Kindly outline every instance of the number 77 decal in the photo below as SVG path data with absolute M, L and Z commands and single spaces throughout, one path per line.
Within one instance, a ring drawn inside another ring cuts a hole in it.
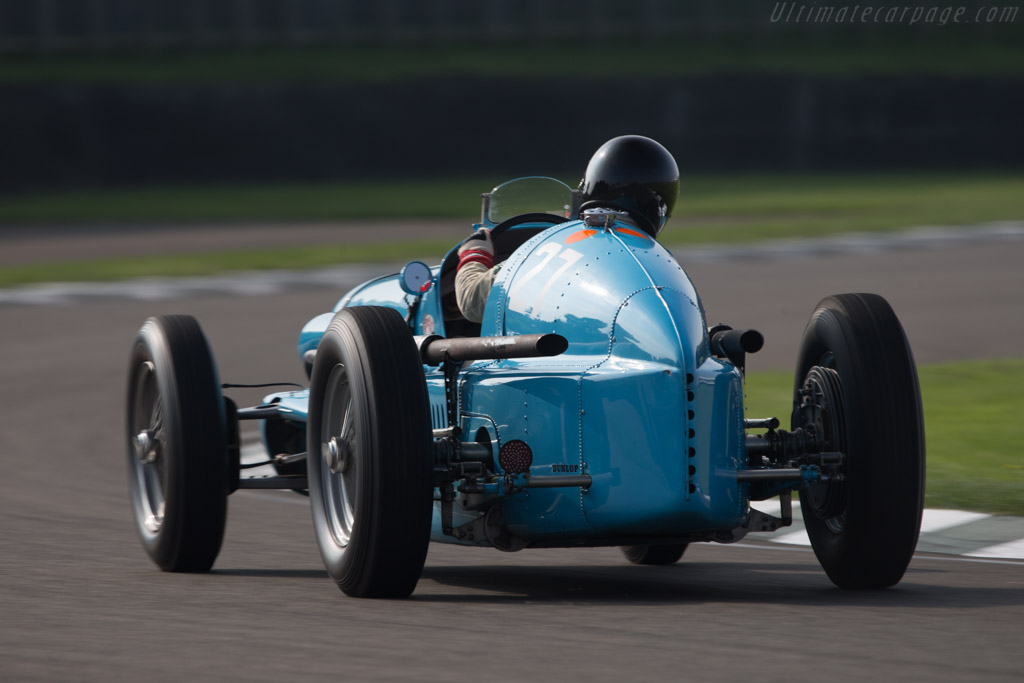
M 535 254 L 543 254 L 543 259 L 520 278 L 509 296 L 515 296 L 526 283 L 530 282 L 554 260 L 561 261 L 561 263 L 547 279 L 541 288 L 531 310 L 536 310 L 542 303 L 544 298 L 555 282 L 562 275 L 575 263 L 582 257 L 582 253 L 570 248 L 562 249 L 557 243 L 548 243 L 539 248 Z

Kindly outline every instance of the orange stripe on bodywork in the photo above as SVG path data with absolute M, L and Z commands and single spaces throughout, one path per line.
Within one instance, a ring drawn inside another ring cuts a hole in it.
M 586 229 L 575 232 L 567 237 L 564 242 L 566 244 L 570 244 L 581 241 L 590 237 L 597 233 L 598 230 Z
M 649 237 L 647 234 L 630 229 L 628 228 L 618 227 L 614 229 L 619 232 L 647 239 Z

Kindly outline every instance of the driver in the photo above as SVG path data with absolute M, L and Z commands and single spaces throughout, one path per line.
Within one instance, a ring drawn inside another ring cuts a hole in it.
M 628 216 L 621 219 L 656 238 L 671 215 L 678 194 L 679 174 L 677 165 L 671 154 L 655 140 L 637 135 L 615 137 L 604 143 L 591 158 L 579 187 L 582 192 L 581 212 L 593 208 L 603 208 L 627 212 Z M 456 300 L 460 310 L 468 321 L 481 323 L 487 298 L 501 263 L 495 264 L 495 248 L 488 228 L 481 228 L 466 240 L 458 250 L 459 261 L 455 283 Z

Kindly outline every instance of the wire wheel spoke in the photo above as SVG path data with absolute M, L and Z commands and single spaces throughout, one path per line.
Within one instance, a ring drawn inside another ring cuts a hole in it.
M 163 525 L 166 503 L 165 497 L 166 477 L 161 453 L 164 445 L 163 408 L 159 393 L 154 364 L 149 360 L 137 366 L 134 386 L 135 397 L 130 436 L 136 455 L 133 461 L 134 476 L 137 493 L 135 500 L 139 515 L 146 530 L 156 534 Z
M 343 365 L 339 363 L 332 370 L 327 383 L 325 394 L 324 418 L 321 431 L 321 467 L 326 516 L 334 541 L 341 547 L 347 546 L 350 540 L 356 517 L 359 465 L 359 442 L 356 424 L 358 420 L 357 407 L 347 373 Z

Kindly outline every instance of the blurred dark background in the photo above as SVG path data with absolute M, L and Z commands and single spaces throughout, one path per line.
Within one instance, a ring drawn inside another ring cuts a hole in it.
M 1013 2 L 964 2 L 961 24 L 937 14 L 912 23 L 793 21 L 799 10 L 852 8 L 854 3 L 784 3 L 743 0 L 676 2 L 665 0 L 381 0 L 377 2 L 306 0 L 0 0 L 0 181 L 1 192 L 107 186 L 472 176 L 476 174 L 575 173 L 599 142 L 624 132 L 650 135 L 674 151 L 684 172 L 1020 168 L 1024 159 L 1024 81 L 1021 54 L 1024 21 Z M 915 0 L 878 8 L 949 8 Z M 993 6 L 1001 12 L 990 22 L 984 13 Z

